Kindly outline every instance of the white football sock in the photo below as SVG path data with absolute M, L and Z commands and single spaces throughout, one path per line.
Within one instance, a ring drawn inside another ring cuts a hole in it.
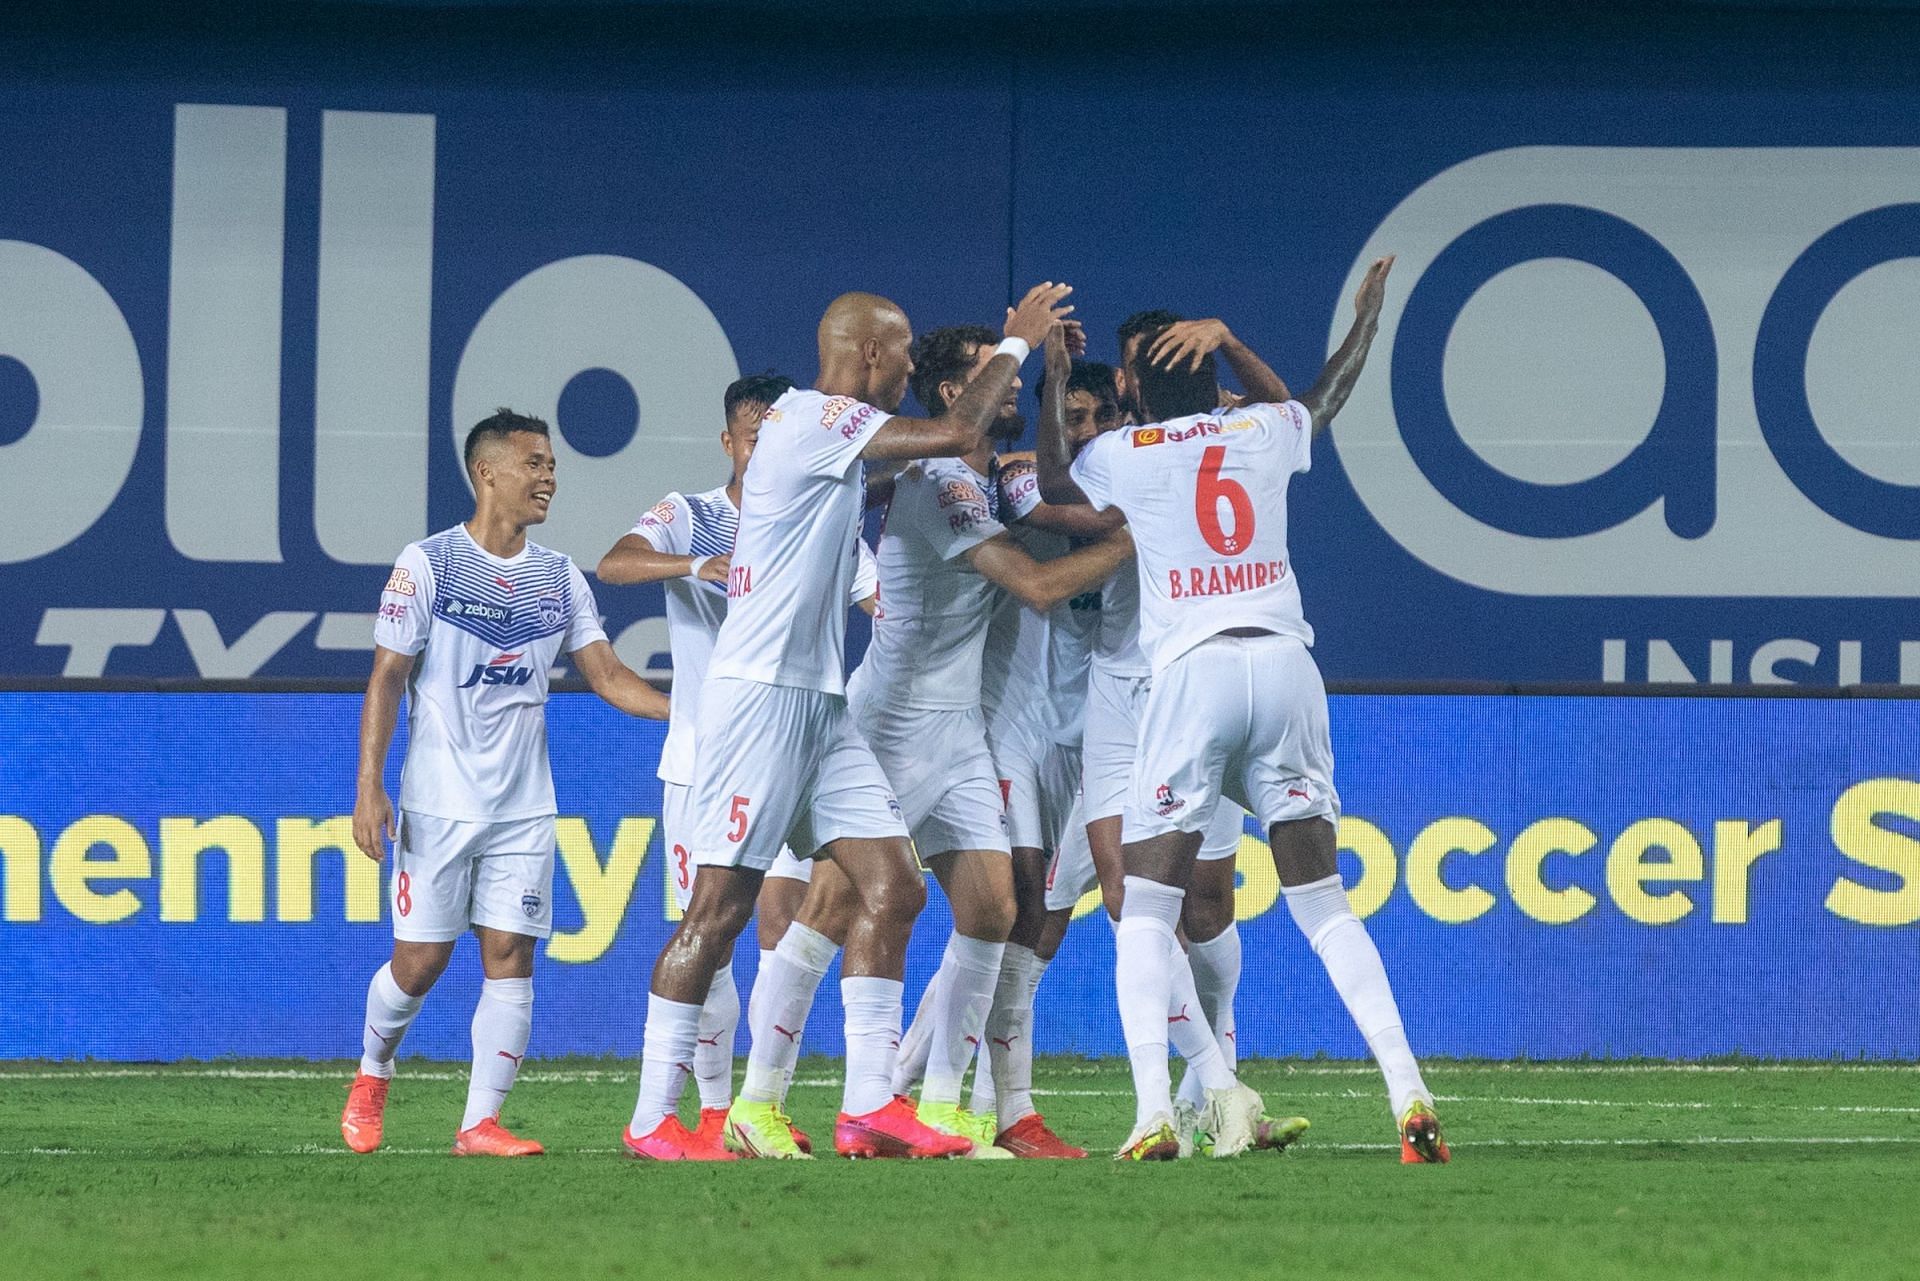
M 702 1109 L 727 1108 L 731 1102 L 733 1079 L 733 1046 L 741 1010 L 739 997 L 730 964 L 718 969 L 703 1004 L 693 1060 L 694 1072 Z
M 933 1033 L 937 1012 L 951 981 L 955 935 L 950 934 L 940 965 L 924 990 L 915 1014 L 902 1039 L 894 1073 L 893 1088 L 895 1095 L 908 1095 L 924 1079 L 933 1044 Z
M 393 1060 L 403 1036 L 423 1005 L 424 996 L 413 996 L 404 992 L 393 978 L 390 964 L 381 967 L 372 978 L 367 993 L 360 1072 L 387 1080 L 393 1075 Z
M 1409 1046 L 1382 959 L 1362 922 L 1353 914 L 1341 878 L 1337 874 L 1306 885 L 1283 888 L 1289 911 L 1319 958 L 1382 1071 L 1396 1120 L 1414 1098 L 1432 1102 Z
M 997 1132 L 1002 1133 L 1035 1110 L 1032 1100 L 1033 1014 L 1035 993 L 1047 963 L 1025 946 L 1009 943 L 1003 956 L 1001 970 L 987 1024 L 988 1073 L 976 1068 L 972 1110 L 984 1116 L 990 1108 L 997 1113 Z M 989 1093 L 980 1089 L 983 1078 L 991 1086 Z
M 749 994 L 746 1010 L 747 1023 L 751 1034 L 751 1029 L 755 1027 L 760 1016 L 760 1008 L 764 999 L 762 994 L 767 986 L 764 980 L 776 954 L 774 949 L 762 948 L 758 950 L 758 963 L 756 968 L 754 982 Z
M 922 1102 L 959 1103 L 966 1071 L 981 1045 L 1005 948 L 1005 941 L 987 941 L 955 933 L 951 941 L 952 971 L 935 1010 L 933 1041 L 921 1095 Z
M 531 978 L 484 979 L 471 1027 L 473 1058 L 465 1112 L 460 1128 L 464 1131 L 491 1117 L 497 1117 L 526 1053 L 530 1033 L 533 995 Z
M 1121 918 L 1116 931 L 1116 991 L 1136 1092 L 1136 1127 L 1158 1114 L 1171 1114 L 1172 1106 L 1168 1053 L 1170 998 L 1173 990 L 1172 959 L 1178 949 L 1174 933 L 1184 895 L 1183 890 L 1128 875 Z
M 764 961 L 749 1004 L 750 1054 L 739 1098 L 752 1102 L 784 1102 L 800 1052 L 802 1034 L 818 989 L 839 949 L 831 939 L 799 922 L 793 922 L 772 954 L 763 954 Z
M 1167 1013 L 1168 1037 L 1173 1047 L 1188 1063 L 1188 1076 L 1195 1078 L 1202 1090 L 1230 1088 L 1235 1082 L 1234 1074 L 1220 1053 L 1218 1042 L 1199 1000 L 1189 956 L 1176 939 L 1169 957 L 1170 997 Z
M 861 1116 L 886 1106 L 892 1098 L 892 1076 L 900 1039 L 903 1008 L 903 982 L 896 980 L 870 976 L 843 977 L 841 987 L 845 1016 L 846 1070 L 841 1111 L 851 1116 Z
M 1199 1001 L 1214 1033 L 1227 1068 L 1232 1071 L 1237 1063 L 1236 1022 L 1234 1005 L 1242 966 L 1242 944 L 1237 925 L 1231 924 L 1214 939 L 1189 944 L 1188 953 Z
M 667 1116 L 674 1114 L 687 1077 L 691 1071 L 702 1006 L 671 1001 L 650 992 L 644 1038 L 639 1092 L 629 1131 L 636 1138 L 650 1134 Z

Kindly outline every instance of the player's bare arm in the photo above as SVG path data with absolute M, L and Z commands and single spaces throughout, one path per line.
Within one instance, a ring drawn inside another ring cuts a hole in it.
M 1040 495 L 1044 503 L 1057 506 L 1077 506 L 1092 510 L 1088 498 L 1072 478 L 1069 470 L 1075 451 L 1071 442 L 1065 416 L 1065 389 L 1072 361 L 1064 328 L 1055 325 L 1044 338 L 1045 359 L 1035 461 L 1038 471 Z
M 384 860 L 388 842 L 395 837 L 394 808 L 384 786 L 385 761 L 395 729 L 401 700 L 415 657 L 377 646 L 360 723 L 356 794 L 352 822 L 355 845 L 374 861 Z
M 661 552 L 640 535 L 630 533 L 621 537 L 599 562 L 594 573 L 599 580 L 610 585 L 626 585 L 665 581 L 692 576 L 707 582 L 726 583 L 731 567 L 730 555 L 699 557 Z
M 1379 315 L 1384 301 L 1385 282 L 1394 260 L 1391 255 L 1374 262 L 1369 268 L 1355 297 L 1356 318 L 1343 342 L 1329 360 L 1311 389 L 1300 400 L 1309 411 L 1315 434 L 1326 428 L 1347 400 L 1363 368 L 1378 326 Z
M 647 719 L 666 720 L 669 714 L 669 698 L 638 675 L 617 656 L 609 642 L 599 639 L 570 654 L 576 668 L 592 690 L 610 705 L 630 715 Z
M 874 435 L 861 454 L 866 460 L 962 457 L 979 449 L 991 424 L 995 421 L 1019 371 L 1020 361 L 1003 352 L 993 357 L 941 416 L 930 418 L 893 417 Z M 1063 301 L 1071 291 L 1071 286 L 1046 283 L 1032 288 L 1007 318 L 1004 331 L 1007 338 L 1020 340 L 1030 348 L 1043 342 L 1049 332 L 1074 309 Z
M 1234 335 L 1224 321 L 1216 318 L 1177 322 L 1167 327 L 1149 349 L 1148 358 L 1151 364 L 1175 368 L 1184 360 L 1189 371 L 1197 370 L 1206 355 L 1218 351 L 1240 382 L 1248 400 L 1256 402 L 1283 403 L 1291 398 L 1291 393 L 1284 381 L 1260 356 Z
M 1048 561 L 1035 561 L 1009 534 L 1001 533 L 965 552 L 973 569 L 1020 600 L 1024 606 L 1043 613 L 1061 602 L 1104 583 L 1133 556 L 1134 544 L 1130 534 L 1123 527 L 1099 542 Z

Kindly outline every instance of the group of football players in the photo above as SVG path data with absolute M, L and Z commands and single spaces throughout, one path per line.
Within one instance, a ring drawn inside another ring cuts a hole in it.
M 485 978 L 473 1025 L 473 1071 L 456 1153 L 521 1156 L 542 1150 L 497 1119 L 529 1040 L 533 941 L 550 930 L 555 806 L 543 735 L 548 672 L 563 651 L 594 690 L 623 711 L 670 720 L 661 760 L 664 841 L 683 915 L 652 972 L 638 1101 L 622 1140 L 634 1157 L 668 1160 L 809 1159 L 814 1146 L 784 1110 L 809 1010 L 833 958 L 841 956 L 847 1073 L 832 1146 L 847 1157 L 1073 1158 L 1087 1155 L 1052 1131 L 1032 1101 L 1034 995 L 1079 899 L 1097 885 L 1116 933 L 1116 994 L 1136 1088 L 1136 1123 L 1116 1153 L 1128 1161 L 1287 1147 L 1308 1128 L 1303 1117 L 1274 1117 L 1236 1074 L 1234 1001 L 1243 955 L 1234 913 L 1235 862 L 1249 810 L 1267 833 L 1286 903 L 1382 1068 L 1405 1162 L 1444 1162 L 1449 1155 L 1379 956 L 1338 875 L 1328 712 L 1287 544 L 1287 486 L 1361 375 L 1392 259 L 1366 273 L 1348 336 L 1300 398 L 1222 323 L 1143 311 L 1120 327 L 1118 365 L 1090 362 L 1064 284 L 1036 285 L 995 329 L 965 324 L 914 336 L 900 307 L 873 294 L 843 294 L 819 322 L 820 373 L 810 389 L 768 373 L 728 387 L 720 442 L 733 467 L 724 487 L 661 498 L 598 564 L 602 584 L 663 583 L 674 675 L 670 702 L 619 661 L 599 627 L 591 587 L 568 558 L 526 541 L 556 493 L 547 425 L 504 409 L 472 429 L 465 446 L 475 517 L 404 550 L 383 593 L 362 732 L 354 836 L 369 857 L 392 855 L 393 956 L 369 984 L 362 1059 L 341 1122 L 349 1147 L 376 1149 L 397 1045 L 464 931 L 478 936 Z M 954 924 L 941 962 L 904 1034 L 904 953 L 926 895 L 924 867 L 945 893 Z M 757 914 L 761 952 L 747 1011 L 751 1053 L 736 1097 L 732 1051 L 742 1007 L 730 964 L 737 938 Z M 1025 434 L 1019 371 L 1043 348 L 1035 452 L 1006 453 Z M 404 690 L 410 727 L 397 814 L 381 778 Z M 843 660 L 848 607 L 873 614 L 872 643 L 849 681 Z M 689 1075 L 699 1089 L 699 1124 L 677 1114 Z M 860 537 L 865 510 L 885 508 L 875 550 Z M 1233 369 L 1242 394 L 1220 390 L 1216 359 Z M 897 412 L 910 386 L 926 417 Z M 1169 1046 L 1188 1062 L 1176 1095 Z

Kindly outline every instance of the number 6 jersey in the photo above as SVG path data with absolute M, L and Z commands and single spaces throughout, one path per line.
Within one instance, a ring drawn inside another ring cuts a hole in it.
M 1232 628 L 1260 628 L 1313 643 L 1287 550 L 1287 489 L 1291 475 L 1310 468 L 1311 419 L 1305 406 L 1293 401 L 1282 404 L 1256 404 L 1105 433 L 1086 446 L 1072 464 L 1072 476 L 1096 509 L 1120 508 L 1134 532 L 1141 599 L 1139 641 L 1155 673 L 1208 637 Z

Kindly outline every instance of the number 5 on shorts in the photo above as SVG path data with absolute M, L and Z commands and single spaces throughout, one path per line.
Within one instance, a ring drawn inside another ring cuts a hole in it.
M 727 834 L 728 841 L 737 843 L 742 840 L 746 834 L 748 823 L 747 807 L 750 803 L 750 799 L 736 794 L 731 800 L 730 817 L 733 825 Z

